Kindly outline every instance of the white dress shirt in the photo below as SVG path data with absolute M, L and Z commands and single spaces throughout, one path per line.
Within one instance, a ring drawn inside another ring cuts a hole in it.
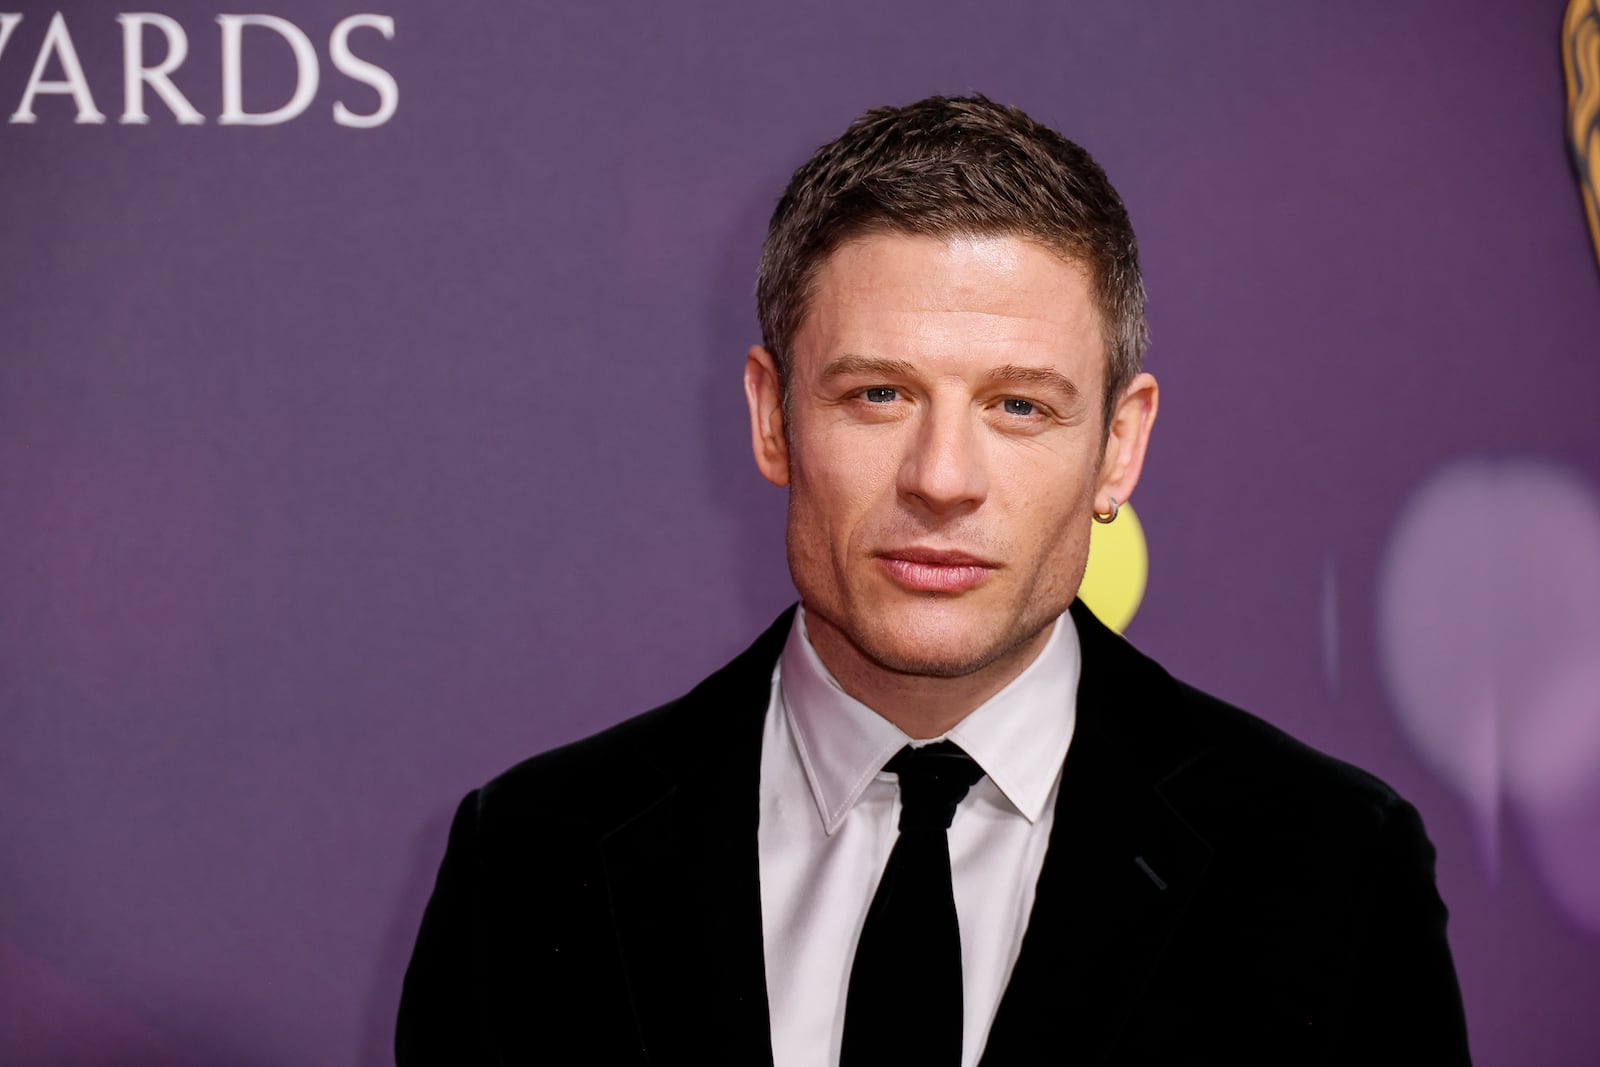
M 850 970 L 866 914 L 898 833 L 900 803 L 897 779 L 882 768 L 912 738 L 842 690 L 809 644 L 802 609 L 796 617 L 774 676 L 762 744 L 758 841 L 765 966 L 775 1067 L 836 1067 L 839 1061 Z M 1081 654 L 1074 625 L 1062 615 L 1040 654 L 1019 676 L 944 736 L 964 749 L 986 773 L 960 804 L 948 833 L 954 896 L 961 932 L 963 971 L 963 1067 L 975 1067 L 1019 952 L 1049 838 L 1061 768 L 1073 734 Z

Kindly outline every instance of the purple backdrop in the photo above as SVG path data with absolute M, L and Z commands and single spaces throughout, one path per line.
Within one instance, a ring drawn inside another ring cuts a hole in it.
M 754 331 L 753 272 L 765 218 L 789 171 L 866 105 L 974 89 L 1020 105 L 1092 149 L 1126 197 L 1143 243 L 1163 412 L 1138 505 L 1151 543 L 1150 591 L 1129 636 L 1176 672 L 1385 777 L 1419 805 L 1433 834 L 1478 1063 L 1590 1064 L 1600 1055 L 1600 621 L 1600 419 L 1600 281 L 1563 143 L 1559 0 L 1523 4 L 980 2 L 592 4 L 272 3 L 315 47 L 322 83 L 304 115 L 271 127 L 224 125 L 220 8 L 166 0 L 190 47 L 171 80 L 207 121 L 186 126 L 147 88 L 148 125 L 123 125 L 123 42 L 111 3 L 72 4 L 64 20 L 104 124 L 77 124 L 71 95 L 37 95 L 37 122 L 0 124 L 0 1060 L 26 1064 L 377 1064 L 386 1062 L 398 985 L 456 799 L 509 763 L 674 696 L 743 645 L 791 596 L 781 547 L 783 496 L 760 481 L 749 458 L 738 373 Z M 394 117 L 371 130 L 336 123 L 333 103 L 372 114 L 379 92 L 335 69 L 328 37 L 341 17 L 392 15 L 395 37 L 357 28 L 349 46 L 399 85 Z M 242 105 L 261 113 L 289 100 L 296 74 L 286 42 L 257 27 L 244 31 Z M 0 58 L 0 115 L 18 110 L 55 7 L 26 3 Z M 147 30 L 146 66 L 165 53 Z

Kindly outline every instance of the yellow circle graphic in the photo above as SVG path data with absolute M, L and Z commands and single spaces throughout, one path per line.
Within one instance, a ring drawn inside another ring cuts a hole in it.
M 1131 505 L 1123 504 L 1111 524 L 1092 523 L 1087 568 L 1078 595 L 1102 622 L 1119 633 L 1131 622 L 1139 607 L 1146 588 L 1148 575 L 1148 549 L 1142 526 Z
M 1600 258 L 1600 0 L 1571 0 L 1564 19 L 1562 51 L 1567 90 L 1567 143 L 1570 157 L 1577 174 L 1596 255 Z

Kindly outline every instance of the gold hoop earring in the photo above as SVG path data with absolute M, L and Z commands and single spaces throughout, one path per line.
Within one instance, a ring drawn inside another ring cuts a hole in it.
M 1110 497 L 1110 506 L 1107 512 L 1101 512 L 1097 510 L 1092 513 L 1095 521 L 1102 524 L 1109 524 L 1115 521 L 1119 510 L 1119 503 L 1114 497 Z

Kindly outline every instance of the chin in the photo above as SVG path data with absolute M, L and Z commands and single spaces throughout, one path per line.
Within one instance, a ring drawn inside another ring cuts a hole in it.
M 1055 617 L 1033 626 L 1018 618 L 1005 618 L 992 611 L 984 611 L 977 605 L 961 606 L 949 601 L 921 601 L 884 608 L 874 613 L 871 623 L 856 629 L 855 640 L 862 653 L 881 666 L 898 673 L 932 677 L 961 677 L 984 669 L 1027 642 Z

